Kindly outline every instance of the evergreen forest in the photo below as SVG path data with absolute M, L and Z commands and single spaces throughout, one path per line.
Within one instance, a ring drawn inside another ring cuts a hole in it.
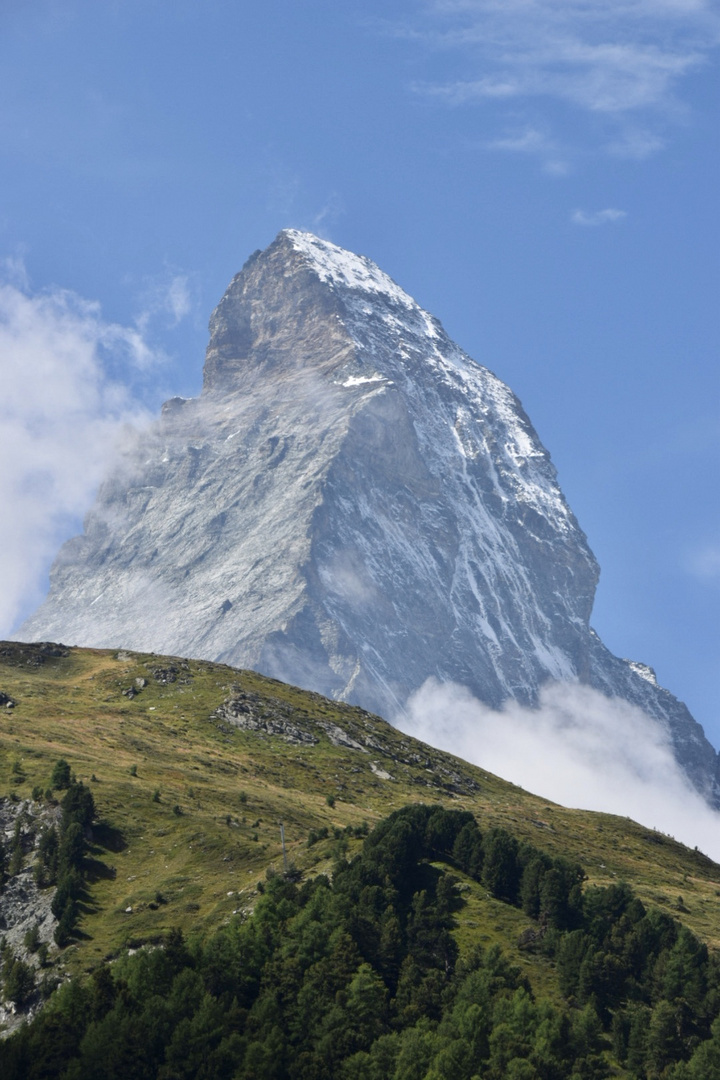
M 268 873 L 252 914 L 236 916 L 207 937 L 172 930 L 162 941 L 98 966 L 90 977 L 74 977 L 59 988 L 36 1018 L 0 1044 L 0 1075 L 5 1080 L 481 1080 L 601 1080 L 612 1075 L 648 1080 L 720 1080 L 720 963 L 692 933 L 667 913 L 645 905 L 626 884 L 587 885 L 581 865 L 544 852 L 501 827 L 483 829 L 471 812 L 417 804 L 392 812 L 367 835 L 359 853 L 347 859 L 340 848 L 331 873 L 300 881 L 297 873 Z M 557 990 L 542 996 L 498 947 L 476 947 L 461 955 L 451 929 L 464 901 L 457 873 L 477 880 L 495 899 L 522 909 L 533 921 L 522 948 L 542 953 L 555 968 Z M 82 792 L 67 797 L 65 837 L 88 810 Z M 66 875 L 73 871 L 65 853 Z

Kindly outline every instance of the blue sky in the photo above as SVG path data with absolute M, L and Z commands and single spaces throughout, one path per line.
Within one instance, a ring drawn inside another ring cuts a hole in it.
M 720 745 L 718 673 L 719 523 L 719 81 L 720 11 L 706 0 L 333 0 L 267 0 L 261 5 L 212 0 L 32 0 L 4 0 L 0 10 L 0 372 L 5 402 L 0 435 L 0 491 L 6 522 L 0 633 L 6 633 L 42 596 L 48 563 L 62 538 L 75 531 L 123 425 L 153 413 L 166 396 L 199 391 L 208 314 L 248 255 L 286 226 L 307 228 L 374 259 L 435 316 L 468 352 L 503 378 L 519 396 L 559 470 L 561 484 L 603 568 L 593 623 L 612 651 L 651 664 Z

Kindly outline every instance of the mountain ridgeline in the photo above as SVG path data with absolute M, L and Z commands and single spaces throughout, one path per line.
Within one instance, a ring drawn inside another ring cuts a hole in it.
M 143 649 L 215 660 L 256 670 L 393 718 L 429 676 L 462 684 L 492 708 L 511 698 L 532 706 L 546 680 L 578 681 L 642 707 L 669 734 L 678 763 L 711 805 L 720 805 L 716 753 L 684 705 L 657 684 L 650 668 L 612 656 L 589 625 L 599 567 L 557 483 L 555 469 L 516 396 L 502 382 L 453 343 L 435 320 L 373 263 L 308 234 L 286 229 L 266 250 L 252 255 L 212 314 L 202 393 L 198 399 L 171 399 L 154 428 L 142 434 L 101 488 L 82 535 L 64 544 L 52 569 L 49 597 L 19 631 L 18 638 L 63 640 L 96 647 Z

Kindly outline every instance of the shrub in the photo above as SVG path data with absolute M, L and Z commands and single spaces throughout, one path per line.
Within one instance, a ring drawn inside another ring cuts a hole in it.
M 90 826 L 95 816 L 94 800 L 91 791 L 81 782 L 72 782 L 69 787 L 61 803 L 63 813 L 62 826 L 63 832 L 72 821 L 76 822 L 85 829 Z
M 57 829 L 53 826 L 44 828 L 40 836 L 34 874 L 36 882 L 41 889 L 55 883 L 57 877 L 59 852 L 59 843 Z
M 8 868 L 8 874 L 11 878 L 15 876 L 21 871 L 23 863 L 23 857 L 22 848 L 19 842 L 16 842 L 12 852 Z
M 61 873 L 71 868 L 80 870 L 82 866 L 85 847 L 83 828 L 77 821 L 71 821 L 64 832 L 59 848 L 58 863 Z
M 27 931 L 24 936 L 23 942 L 25 947 L 30 953 L 36 953 L 40 945 L 40 937 L 38 925 L 34 924 Z
M 21 1006 L 25 1004 L 31 996 L 35 989 L 35 979 L 32 967 L 21 960 L 13 957 L 10 961 L 6 963 L 4 986 L 5 996 L 16 1005 Z
M 69 788 L 71 783 L 71 773 L 69 764 L 63 759 L 59 759 L 55 765 L 51 777 L 51 788 L 63 790 Z
M 56 945 L 60 948 L 64 948 L 71 940 L 77 916 L 77 907 L 74 900 L 68 900 L 53 935 Z

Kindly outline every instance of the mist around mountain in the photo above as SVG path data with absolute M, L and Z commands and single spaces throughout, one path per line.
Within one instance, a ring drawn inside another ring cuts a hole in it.
M 431 679 L 409 699 L 407 710 L 398 722 L 401 729 L 417 738 L 457 754 L 529 790 L 567 805 L 624 814 L 720 858 L 720 815 L 694 787 L 676 759 L 668 733 L 640 708 L 618 697 L 608 697 L 589 686 L 576 683 L 549 682 L 541 688 L 537 705 L 530 708 L 510 700 L 497 710 L 484 705 L 464 687 Z
M 254 253 L 212 315 L 201 397 L 167 401 L 160 421 L 138 438 L 103 485 L 81 535 L 65 544 L 53 565 L 49 598 L 19 630 L 19 637 L 59 639 L 102 647 L 131 647 L 191 655 L 250 667 L 403 722 L 409 700 L 430 679 L 465 687 L 484 707 L 501 713 L 507 702 L 535 710 L 548 683 L 588 686 L 649 716 L 692 786 L 710 805 L 718 804 L 717 755 L 684 705 L 658 685 L 650 667 L 612 656 L 589 626 L 599 567 L 560 489 L 550 458 L 513 392 L 448 338 L 441 325 L 372 262 L 305 233 L 286 229 L 266 251 Z

